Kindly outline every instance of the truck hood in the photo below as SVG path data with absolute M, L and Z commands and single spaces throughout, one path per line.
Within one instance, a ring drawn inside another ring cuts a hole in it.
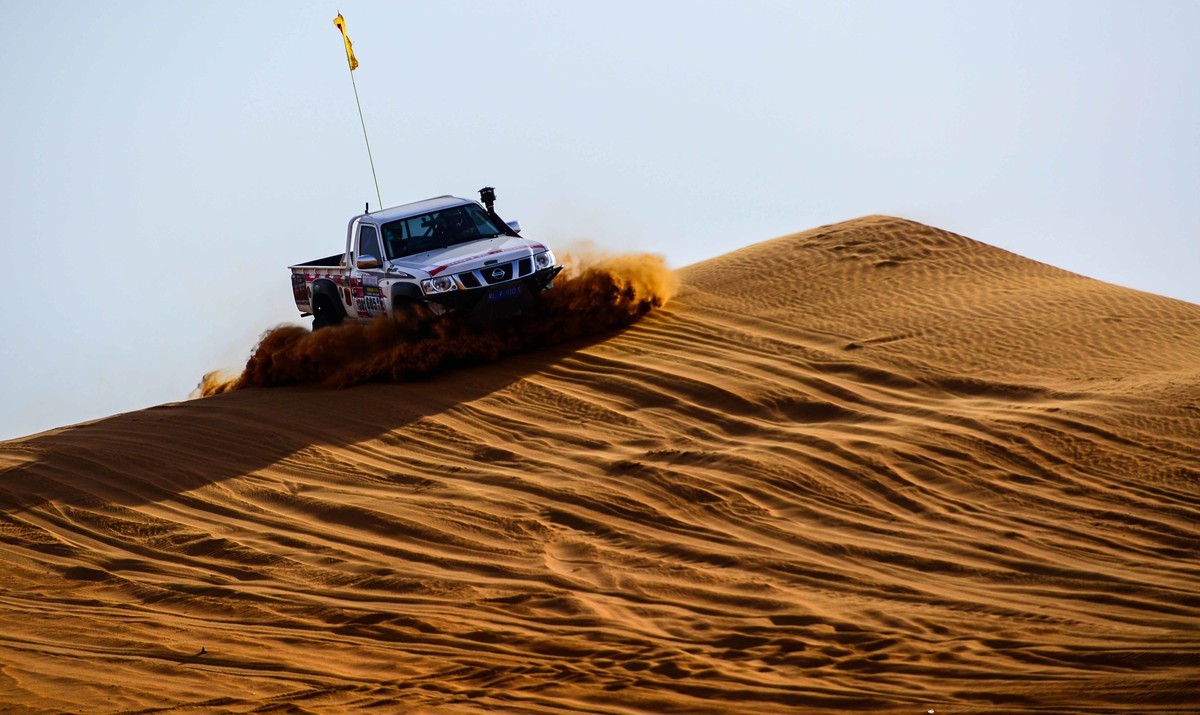
M 392 260 L 388 264 L 407 271 L 418 271 L 434 276 L 444 273 L 454 273 L 480 268 L 487 262 L 510 260 L 528 256 L 547 249 L 544 245 L 536 241 L 519 237 L 499 236 L 494 238 L 473 241 Z

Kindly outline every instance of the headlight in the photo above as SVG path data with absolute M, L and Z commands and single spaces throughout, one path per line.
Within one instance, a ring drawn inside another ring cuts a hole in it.
M 537 270 L 548 268 L 554 265 L 554 256 L 551 250 L 546 251 L 538 254 L 533 257 L 535 266 Z
M 421 280 L 421 285 L 424 292 L 428 294 L 442 293 L 457 290 L 457 286 L 450 276 L 442 276 L 434 278 Z

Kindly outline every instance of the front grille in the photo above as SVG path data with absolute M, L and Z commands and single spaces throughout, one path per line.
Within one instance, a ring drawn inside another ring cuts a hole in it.
M 532 271 L 532 263 L 531 258 L 525 257 L 527 258 L 521 258 L 518 262 L 518 276 L 524 276 L 530 274 Z
M 488 284 L 493 284 L 505 282 L 513 278 L 513 263 L 490 265 L 480 269 L 479 272 Z
M 458 273 L 458 277 L 465 288 L 478 288 L 480 285 L 478 278 L 471 272 Z

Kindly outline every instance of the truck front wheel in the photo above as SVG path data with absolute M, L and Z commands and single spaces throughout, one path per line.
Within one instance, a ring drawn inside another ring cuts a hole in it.
M 324 328 L 338 325 L 343 321 L 343 316 L 338 306 L 334 306 L 331 300 L 326 295 L 318 295 L 314 297 L 313 308 L 313 313 L 314 317 L 312 329 L 315 331 Z

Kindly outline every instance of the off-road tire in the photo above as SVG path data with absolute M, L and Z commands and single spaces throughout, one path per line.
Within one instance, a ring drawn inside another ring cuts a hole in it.
M 339 306 L 335 306 L 326 295 L 318 295 L 314 297 L 313 308 L 313 317 L 314 315 L 312 330 L 314 331 L 329 327 L 337 326 L 342 322 L 344 317 Z

